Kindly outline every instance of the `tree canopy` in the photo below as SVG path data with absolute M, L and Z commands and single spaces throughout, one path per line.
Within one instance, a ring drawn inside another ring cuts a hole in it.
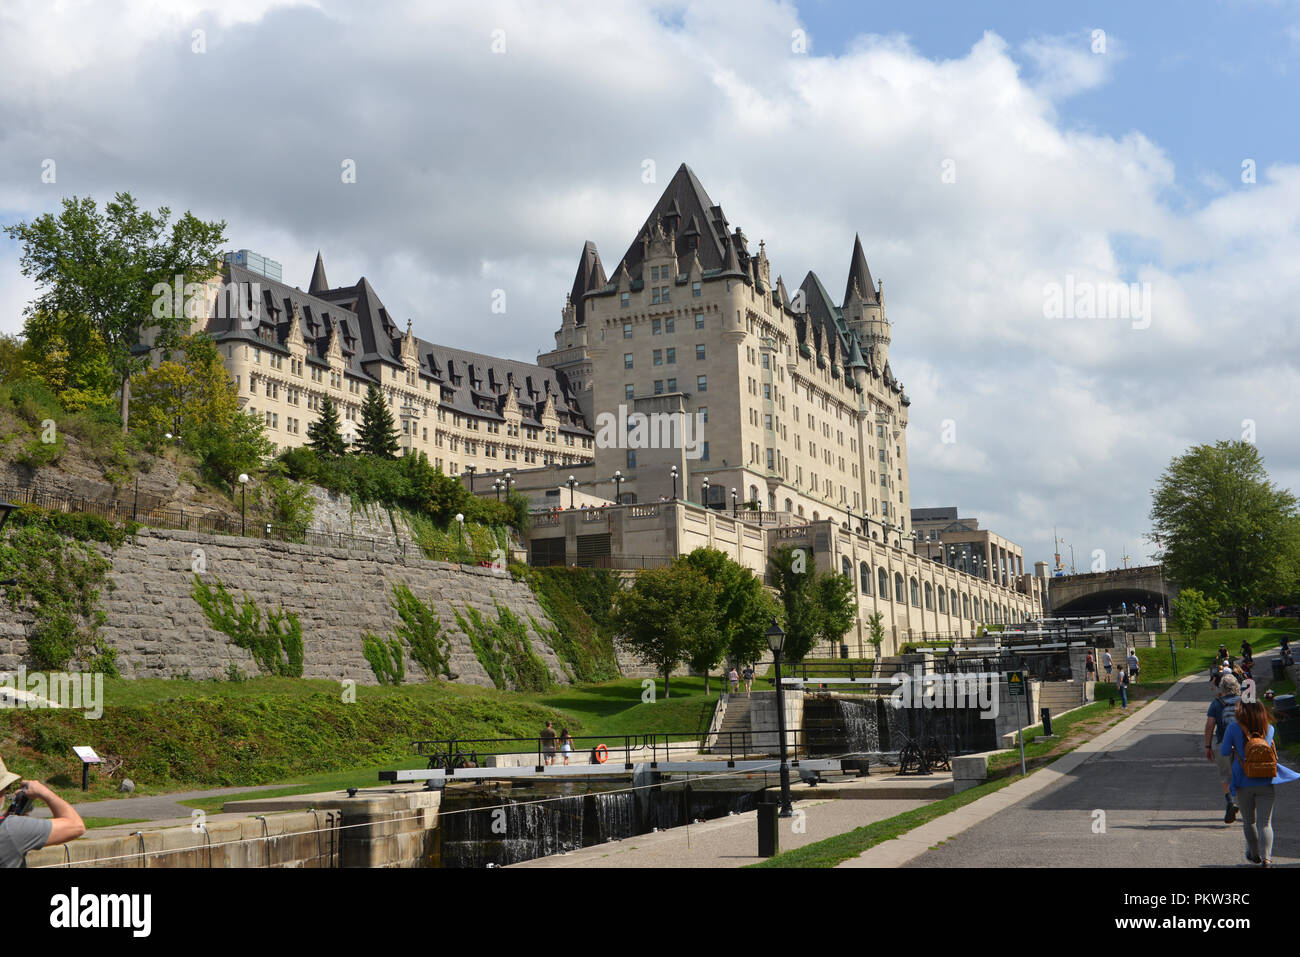
M 1257 447 L 1244 441 L 1221 441 L 1213 445 L 1200 445 L 1173 459 L 1153 491 L 1151 537 L 1171 578 L 1184 588 L 1194 588 L 1219 605 L 1236 608 L 1239 627 L 1247 627 L 1250 607 L 1293 594 L 1300 568 L 1300 519 L 1295 495 L 1270 483 Z
M 772 619 L 778 612 L 777 605 L 754 573 L 717 549 L 699 548 L 675 560 L 699 571 L 718 588 L 718 598 L 711 611 L 714 623 L 700 633 L 710 636 L 711 641 L 696 640 L 688 659 L 692 669 L 705 674 L 707 694 L 709 670 L 717 666 L 724 656 L 737 663 L 757 662 L 767 648 L 765 633 Z
M 190 435 L 229 425 L 239 408 L 235 385 L 225 368 L 216 347 L 205 334 L 185 336 L 180 343 L 180 359 L 165 359 L 155 368 L 141 374 L 136 380 L 134 429 L 144 435 L 147 441 L 156 446 L 168 432 L 188 442 Z
M 161 301 L 157 290 L 209 280 L 219 269 L 218 249 L 225 240 L 225 222 L 203 222 L 187 212 L 168 228 L 172 212 L 164 206 L 155 213 L 141 210 L 130 193 L 118 193 L 102 212 L 93 198 L 65 198 L 60 214 L 47 213 L 31 221 L 4 227 L 9 236 L 22 244 L 20 263 L 23 275 L 35 280 L 40 294 L 25 311 L 30 319 L 38 314 L 56 318 L 63 341 L 80 348 L 101 340 L 118 389 L 123 431 L 128 428 L 130 379 L 149 365 L 148 353 L 132 351 L 142 341 L 146 322 L 156 330 L 154 344 L 167 346 L 188 329 L 184 308 L 154 308 Z
M 665 698 L 670 697 L 669 683 L 672 670 L 690 658 L 693 649 L 701 643 L 710 644 L 717 640 L 715 610 L 720 590 L 701 570 L 679 562 L 663 568 L 651 569 L 639 574 L 632 588 L 616 594 L 611 619 L 618 642 L 643 661 L 654 666 L 665 682 Z

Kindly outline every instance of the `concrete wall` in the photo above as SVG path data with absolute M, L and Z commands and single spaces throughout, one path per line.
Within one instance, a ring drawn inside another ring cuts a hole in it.
M 225 635 L 212 629 L 191 594 L 196 564 L 204 569 L 198 576 L 212 585 L 219 578 L 238 602 L 244 591 L 266 612 L 280 606 L 299 615 L 304 635 L 304 677 L 377 683 L 371 667 L 362 654 L 362 635 L 367 630 L 388 638 L 399 620 L 391 604 L 392 586 L 401 580 L 422 600 L 434 604 L 451 647 L 451 669 L 461 682 L 488 686 L 492 684 L 454 618 L 453 609 L 477 608 L 488 620 L 497 620 L 496 602 L 515 613 L 526 625 L 534 649 L 558 683 L 570 680 L 552 649 L 532 627 L 529 616 L 545 629 L 551 624 L 527 585 L 487 568 L 406 558 L 398 550 L 355 551 L 178 531 L 142 530 L 135 539 L 112 553 L 111 590 L 104 590 L 100 604 L 108 619 L 100 632 L 119 653 L 118 663 L 125 677 L 191 677 L 198 680 L 224 677 L 231 662 L 249 676 L 260 673 L 249 652 L 234 646 Z M 25 663 L 31 616 L 21 614 L 0 624 L 0 669 L 12 670 Z M 424 678 L 418 665 L 407 660 L 407 680 Z
M 405 793 L 343 798 L 298 797 L 297 803 L 315 808 L 279 813 L 284 803 L 248 801 L 231 805 L 249 811 L 267 810 L 266 815 L 241 817 L 222 816 L 209 821 L 205 830 L 187 826 L 87 837 L 62 845 L 28 853 L 27 867 L 271 868 L 424 867 L 436 865 L 434 832 L 441 792 L 414 791 Z

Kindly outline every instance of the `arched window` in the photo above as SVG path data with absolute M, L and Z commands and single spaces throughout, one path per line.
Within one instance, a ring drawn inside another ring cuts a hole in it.
M 877 568 L 877 595 L 883 599 L 887 599 L 889 593 L 888 576 L 884 567 Z
M 870 567 L 868 563 L 864 561 L 860 563 L 859 571 L 860 585 L 860 590 L 863 595 L 871 595 L 871 582 Z
M 768 506 L 769 510 L 774 511 L 776 510 L 776 496 L 774 490 L 769 493 L 769 499 Z
M 793 504 L 791 498 L 786 498 L 784 504 L 784 510 L 787 512 L 793 512 Z
M 968 594 L 963 593 L 961 596 L 962 619 L 971 619 L 970 610 L 970 602 Z
M 906 603 L 904 587 L 904 580 L 901 573 L 895 573 L 894 579 L 895 589 L 895 601 L 899 603 Z
M 804 517 L 804 508 L 802 504 L 797 507 L 797 513 L 800 517 Z
M 950 590 L 950 600 L 952 613 L 957 615 L 959 606 L 958 603 L 958 595 L 954 588 L 953 590 Z
M 926 610 L 933 610 L 933 586 L 927 581 L 924 585 L 924 606 Z
M 841 563 L 841 574 L 851 579 L 851 562 L 848 556 L 842 556 Z
M 983 616 L 982 621 L 987 622 L 990 620 L 990 604 L 988 600 L 984 598 L 983 603 Z
M 937 591 L 938 601 L 938 613 L 947 613 L 947 590 L 940 586 Z
M 756 503 L 759 501 L 759 496 L 758 487 L 755 485 L 751 485 L 749 492 L 749 501 Z
M 812 521 L 819 521 L 819 512 L 815 510 L 812 513 Z
M 915 577 L 911 577 L 909 582 L 910 588 L 910 598 L 912 606 L 916 607 L 920 607 L 921 603 L 920 596 L 920 589 L 918 581 Z

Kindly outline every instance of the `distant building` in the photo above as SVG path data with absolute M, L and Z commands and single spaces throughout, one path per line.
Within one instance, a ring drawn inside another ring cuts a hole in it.
M 392 412 L 403 454 L 419 450 L 448 475 L 482 474 L 509 469 L 577 465 L 592 461 L 594 439 L 565 373 L 529 363 L 476 353 L 417 338 L 408 319 L 403 330 L 364 276 L 352 285 L 330 287 L 319 253 L 307 292 L 279 281 L 279 264 L 246 250 L 226 256 L 221 274 L 209 283 L 202 313 L 191 328 L 210 333 L 238 390 L 241 407 L 263 418 L 268 436 L 278 449 L 302 446 L 327 394 L 337 407 L 345 441 L 357 435 L 368 385 L 377 385 Z
M 1004 584 L 1018 581 L 1025 575 L 1022 550 L 1014 543 L 988 530 L 980 530 L 977 518 L 959 518 L 957 507 L 913 509 L 911 515 L 916 538 L 915 550 L 918 554 L 931 560 L 994 582 Z

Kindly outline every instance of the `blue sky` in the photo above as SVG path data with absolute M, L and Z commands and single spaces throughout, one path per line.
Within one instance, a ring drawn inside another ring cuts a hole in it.
M 1202 174 L 1238 185 L 1243 158 L 1254 158 L 1260 167 L 1279 161 L 1294 162 L 1300 153 L 1300 5 L 1288 2 L 1095 2 L 1062 4 L 1038 2 L 937 3 L 926 0 L 904 3 L 863 3 L 804 0 L 796 5 L 810 35 L 810 53 L 838 56 L 863 32 L 902 33 L 918 52 L 930 58 L 961 58 L 984 30 L 998 33 L 1016 52 L 1024 43 L 1044 36 L 1074 39 L 1087 47 L 1095 29 L 1106 31 L 1108 54 L 1115 59 L 1107 84 L 1066 97 L 1057 106 L 1064 125 L 1118 135 L 1138 129 L 1165 149 L 1182 171 L 1178 192 L 1189 202 L 1201 202 L 1214 191 L 1198 179 Z M 1030 77 L 1038 70 L 1031 57 L 1013 52 Z

